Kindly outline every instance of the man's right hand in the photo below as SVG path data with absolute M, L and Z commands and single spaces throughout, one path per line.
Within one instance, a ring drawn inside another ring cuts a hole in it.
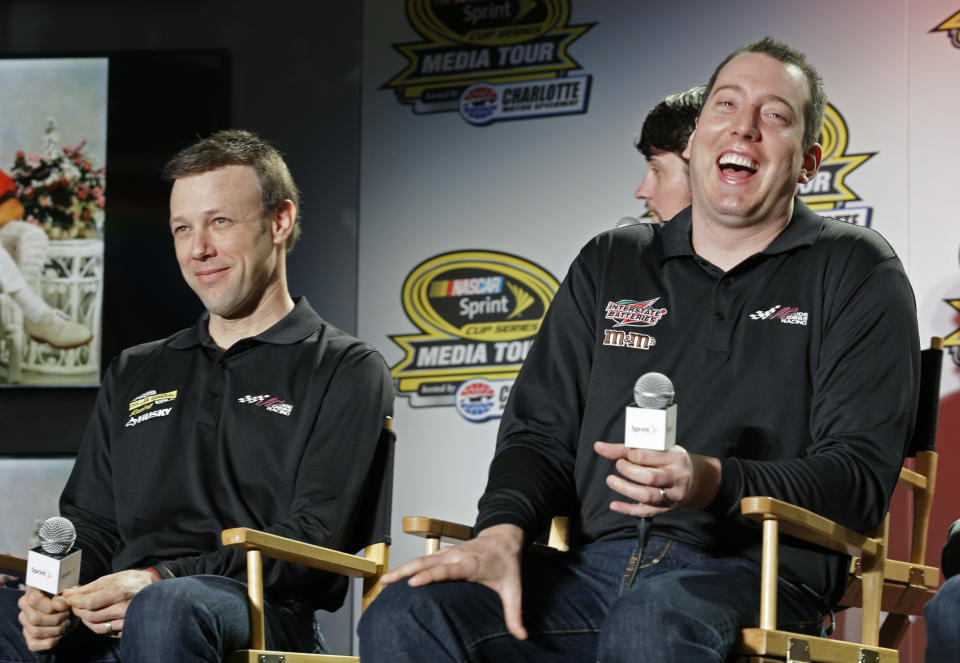
M 416 587 L 442 581 L 461 580 L 479 583 L 495 591 L 501 599 L 507 628 L 517 638 L 522 640 L 528 637 L 522 622 L 520 559 L 524 544 L 522 530 L 515 525 L 501 524 L 484 529 L 475 538 L 456 545 L 444 548 L 435 554 L 417 558 L 392 570 L 382 576 L 381 581 L 387 584 L 409 577 L 408 585 Z
M 56 645 L 69 629 L 71 625 L 70 605 L 59 595 L 51 597 L 32 587 L 28 587 L 18 601 L 19 612 L 19 620 L 22 626 L 22 632 L 29 650 L 37 652 L 49 650 Z

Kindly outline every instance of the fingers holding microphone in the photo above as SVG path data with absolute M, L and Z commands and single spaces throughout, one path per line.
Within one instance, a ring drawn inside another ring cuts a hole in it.
M 599 456 L 615 461 L 616 473 L 608 474 L 606 481 L 608 487 L 631 501 L 613 501 L 610 506 L 612 510 L 628 515 L 639 517 L 650 517 L 683 505 L 690 482 L 688 454 L 684 448 L 674 445 L 669 451 L 656 451 L 628 448 L 621 444 L 595 442 L 594 449 Z

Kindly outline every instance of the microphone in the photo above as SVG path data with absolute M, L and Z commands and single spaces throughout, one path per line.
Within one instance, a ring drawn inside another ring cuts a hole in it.
M 627 405 L 625 415 L 625 447 L 655 450 L 667 450 L 675 444 L 675 434 L 677 406 L 673 403 L 675 392 L 672 382 L 667 376 L 657 372 L 650 372 L 641 376 L 634 385 L 634 400 L 637 406 Z M 638 551 L 635 565 L 631 570 L 627 583 L 628 588 L 632 586 L 648 540 L 652 522 L 652 517 L 639 517 L 636 523 L 638 543 Z
M 79 580 L 81 553 L 80 549 L 72 550 L 76 539 L 76 531 L 74 525 L 66 518 L 55 516 L 44 521 L 39 529 L 38 536 L 40 545 L 28 551 L 26 584 L 52 595 L 58 594 L 66 588 L 77 584 Z
M 642 223 L 642 221 L 636 217 L 630 216 L 624 216 L 616 223 L 615 228 L 619 228 L 633 225 L 637 225 Z
M 625 416 L 625 443 L 626 447 L 656 450 L 667 450 L 675 444 L 675 435 L 677 407 L 673 402 L 675 391 L 671 380 L 661 373 L 652 372 L 642 375 L 636 382 L 634 388 L 634 399 L 637 406 L 627 405 Z

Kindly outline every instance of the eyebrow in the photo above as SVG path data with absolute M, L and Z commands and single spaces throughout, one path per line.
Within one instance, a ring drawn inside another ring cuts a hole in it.
M 225 211 L 220 208 L 212 208 L 203 211 L 203 218 L 209 218 L 215 215 L 223 215 Z M 173 217 L 170 217 L 169 222 L 170 224 L 177 222 L 186 221 L 186 218 L 182 216 L 177 216 Z
M 745 95 L 745 92 L 741 85 L 733 84 L 727 84 L 720 86 L 716 86 L 711 93 L 711 98 L 718 92 L 721 90 L 732 90 Z M 786 99 L 778 95 L 768 94 L 763 96 L 763 100 L 773 100 L 782 103 L 788 107 L 794 113 L 798 112 L 792 103 Z

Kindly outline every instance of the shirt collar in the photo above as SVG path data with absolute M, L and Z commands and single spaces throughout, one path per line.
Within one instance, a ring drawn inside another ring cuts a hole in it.
M 320 329 L 324 322 L 311 306 L 305 297 L 294 297 L 295 306 L 289 313 L 272 326 L 249 340 L 278 345 L 285 345 L 297 343 Z M 199 345 L 219 349 L 210 337 L 208 329 L 209 313 L 205 311 L 194 325 L 171 337 L 167 346 L 176 349 L 185 349 Z
M 787 226 L 761 253 L 765 255 L 776 255 L 804 246 L 812 245 L 820 234 L 824 221 L 799 198 L 794 198 L 794 207 L 792 216 Z M 675 257 L 694 256 L 691 239 L 692 215 L 691 208 L 687 207 L 663 225 L 663 237 L 664 259 Z

